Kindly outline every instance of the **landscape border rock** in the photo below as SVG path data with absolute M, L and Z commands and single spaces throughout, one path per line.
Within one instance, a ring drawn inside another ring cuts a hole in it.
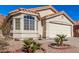
M 64 44 L 61 46 L 60 46 L 49 44 L 48 46 L 54 49 L 58 49 L 62 50 L 63 49 L 68 49 L 72 47 L 68 44 Z

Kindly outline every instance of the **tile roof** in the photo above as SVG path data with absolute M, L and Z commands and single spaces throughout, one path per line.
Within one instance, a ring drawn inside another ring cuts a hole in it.
M 24 13 L 28 12 L 33 14 L 37 14 L 40 21 L 41 20 L 45 20 L 46 17 L 46 19 L 60 14 L 64 14 L 69 20 L 71 18 L 65 14 L 67 13 L 63 12 L 60 12 L 56 10 L 51 6 L 50 5 L 48 6 L 44 6 L 36 8 L 24 9 L 26 8 L 20 8 L 10 12 L 9 15 L 10 16 L 15 14 L 19 12 L 26 12 Z M 46 10 L 46 9 L 50 9 L 54 12 L 56 12 L 54 14 L 52 13 L 42 17 L 40 16 L 39 11 Z M 73 22 L 72 20 L 71 22 Z
M 55 11 L 55 12 L 59 12 L 52 7 L 53 6 L 47 5 L 49 6 L 44 6 L 35 8 L 31 8 L 27 10 L 36 11 L 34 12 L 38 11 L 36 12 L 46 9 L 51 9 Z
M 18 8 L 20 9 L 17 9 L 8 13 L 11 15 L 12 15 L 20 11 L 26 12 L 35 13 L 36 15 L 36 13 L 29 10 L 22 8 Z
M 49 8 L 53 10 L 53 11 L 57 13 L 59 11 L 55 10 L 52 6 L 42 6 L 44 7 L 32 8 L 28 9 L 22 8 L 17 9 L 10 12 L 8 13 L 11 15 L 15 14 L 15 13 L 20 11 L 33 13 L 38 14 L 39 11 L 42 10 L 49 9 Z
M 75 21 L 75 25 L 79 25 L 79 21 Z
M 39 19 L 42 19 L 49 16 L 53 15 L 55 14 L 49 14 L 43 17 L 40 16 L 39 11 L 45 10 L 46 9 L 50 9 L 57 14 L 58 13 L 60 13 L 51 6 L 49 4 L 48 6 L 44 6 L 35 8 L 25 9 L 26 8 L 21 8 L 14 10 L 10 12 L 9 13 L 9 17 L 8 18 L 13 15 L 19 12 L 23 12 L 22 11 L 26 13 L 27 12 L 34 14 L 37 14 Z

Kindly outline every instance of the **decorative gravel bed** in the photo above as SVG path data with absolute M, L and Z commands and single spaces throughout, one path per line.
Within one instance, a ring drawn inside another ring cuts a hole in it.
M 49 45 L 55 41 L 52 40 L 36 40 L 34 41 L 38 42 L 42 44 L 42 47 L 44 51 L 39 50 L 35 52 L 38 53 L 79 53 L 79 38 L 69 38 L 67 42 L 65 42 L 65 43 L 70 45 L 71 46 L 66 49 L 55 49 L 50 47 Z M 23 42 L 22 41 L 8 40 L 8 41 L 10 45 L 8 48 L 9 51 L 12 51 L 9 53 L 23 53 L 21 50 L 21 49 L 23 46 Z M 60 46 L 59 48 L 61 48 Z
M 72 47 L 68 44 L 63 44 L 62 46 L 58 46 L 54 43 L 53 43 L 49 45 L 48 46 L 54 49 L 58 49 L 62 50 L 63 49 L 68 49 Z
M 23 53 L 22 52 L 21 50 L 23 45 L 22 41 L 9 40 L 8 43 L 9 41 L 10 46 L 8 46 L 8 51 L 10 51 L 10 53 L 21 53 L 19 52 Z

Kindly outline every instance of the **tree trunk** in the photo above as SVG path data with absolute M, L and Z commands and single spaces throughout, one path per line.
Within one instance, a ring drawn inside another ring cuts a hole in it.
M 63 43 L 63 39 L 61 39 L 60 44 L 62 47 Z

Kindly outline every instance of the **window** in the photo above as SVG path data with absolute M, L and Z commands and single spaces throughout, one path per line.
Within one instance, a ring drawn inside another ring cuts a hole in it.
M 13 30 L 13 21 L 11 19 L 10 23 L 11 27 L 11 30 Z
M 30 30 L 34 30 L 35 26 L 35 24 L 33 23 L 35 23 L 33 18 L 32 20 L 31 18 L 30 23 Z
M 29 20 L 28 19 L 24 19 L 24 30 L 29 30 Z
M 24 18 L 24 30 L 34 30 L 35 28 L 35 21 L 33 16 L 29 15 L 25 15 Z
M 16 30 L 20 30 L 20 18 L 15 18 L 15 28 Z

